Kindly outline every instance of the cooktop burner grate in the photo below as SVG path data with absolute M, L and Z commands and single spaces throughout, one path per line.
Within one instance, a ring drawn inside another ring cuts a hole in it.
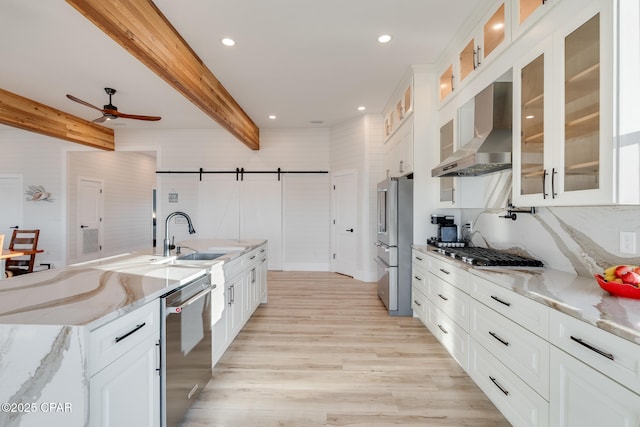
M 499 251 L 494 249 L 475 247 L 467 247 L 465 248 L 440 248 L 436 250 L 443 254 L 462 261 L 469 264 L 479 266 L 523 267 L 542 267 L 545 265 L 540 261 L 535 259 Z

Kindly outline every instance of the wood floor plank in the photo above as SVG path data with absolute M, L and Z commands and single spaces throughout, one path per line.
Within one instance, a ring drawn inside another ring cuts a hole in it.
M 212 379 L 185 418 L 184 426 L 233 427 L 408 426 L 443 426 L 505 427 L 510 425 L 480 390 L 423 325 L 413 317 L 390 317 L 377 296 L 375 284 L 362 282 L 331 273 L 268 272 L 269 302 L 260 306 L 215 367 Z

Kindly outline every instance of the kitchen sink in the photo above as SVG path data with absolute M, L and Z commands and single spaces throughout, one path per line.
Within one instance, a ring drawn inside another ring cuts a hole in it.
M 203 253 L 197 252 L 199 253 L 192 253 L 178 256 L 176 259 L 179 260 L 212 260 L 220 257 L 226 254 L 222 253 Z

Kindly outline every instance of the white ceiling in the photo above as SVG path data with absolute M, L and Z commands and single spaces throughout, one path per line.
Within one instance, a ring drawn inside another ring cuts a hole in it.
M 356 111 L 359 104 L 367 107 L 366 113 L 380 113 L 411 64 L 433 64 L 457 31 L 482 0 L 154 0 L 158 7 L 257 125 L 263 128 L 329 127 L 363 113 Z M 0 0 L 0 87 L 88 120 L 96 119 L 101 113 L 66 99 L 67 93 L 100 107 L 108 102 L 103 87 L 112 87 L 118 90 L 112 102 L 123 113 L 162 116 L 160 123 L 121 119 L 104 124 L 114 128 L 217 128 L 216 123 L 148 69 L 63 0 Z M 393 40 L 384 46 L 375 40 L 382 33 L 392 34 Z M 228 49 L 219 42 L 222 37 L 232 37 L 237 45 Z M 268 120 L 270 114 L 276 114 L 277 120 Z

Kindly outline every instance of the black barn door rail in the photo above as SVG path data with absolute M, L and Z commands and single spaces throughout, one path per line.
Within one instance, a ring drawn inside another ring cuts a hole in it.
M 243 181 L 244 175 L 247 174 L 278 174 L 278 181 L 281 181 L 281 174 L 327 174 L 329 171 L 284 171 L 279 168 L 273 171 L 247 171 L 243 168 L 237 168 L 233 171 L 229 170 L 225 171 L 205 171 L 202 167 L 197 171 L 156 171 L 156 174 L 199 174 L 199 180 L 202 181 L 203 174 L 236 174 L 236 180 Z

